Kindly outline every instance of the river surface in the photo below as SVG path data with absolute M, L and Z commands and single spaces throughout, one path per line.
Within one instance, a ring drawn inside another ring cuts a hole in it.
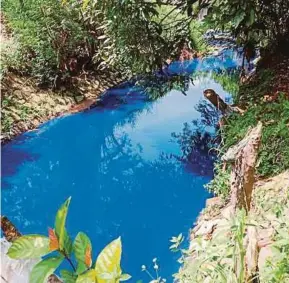
M 23 234 L 31 233 L 46 234 L 48 227 L 53 227 L 55 214 L 58 208 L 68 197 L 72 196 L 67 222 L 68 230 L 73 238 L 79 231 L 84 231 L 92 240 L 94 257 L 110 241 L 121 235 L 123 244 L 122 266 L 124 271 L 131 274 L 134 282 L 142 278 L 145 283 L 150 280 L 141 271 L 141 265 L 152 266 L 152 259 L 157 257 L 160 267 L 160 274 L 172 283 L 171 275 L 178 270 L 177 255 L 169 251 L 170 238 L 182 232 L 186 237 L 209 195 L 202 186 L 212 179 L 213 172 L 212 167 L 214 156 L 210 156 L 206 139 L 201 138 L 194 148 L 190 146 L 190 136 L 194 134 L 198 127 L 192 121 L 202 119 L 202 112 L 196 107 L 203 99 L 203 89 L 212 88 L 224 99 L 229 99 L 230 95 L 213 78 L 211 73 L 223 69 L 233 69 L 240 63 L 240 59 L 233 53 L 228 52 L 220 56 L 172 64 L 169 69 L 169 74 L 197 74 L 192 82 L 188 81 L 185 93 L 178 90 L 171 90 L 164 96 L 153 101 L 148 100 L 144 94 L 130 84 L 124 84 L 119 87 L 108 91 L 103 97 L 99 106 L 83 112 L 55 119 L 44 124 L 35 131 L 26 133 L 2 147 L 2 214 L 7 216 Z M 198 126 L 202 133 L 213 133 L 215 129 L 201 122 Z

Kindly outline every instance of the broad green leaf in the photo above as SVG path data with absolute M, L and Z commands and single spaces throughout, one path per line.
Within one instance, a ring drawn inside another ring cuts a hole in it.
M 120 281 L 126 281 L 130 279 L 131 277 L 131 275 L 127 274 L 122 274 L 120 278 Z
M 73 244 L 71 239 L 68 234 L 67 230 L 65 228 L 64 233 L 64 247 L 65 253 L 69 256 L 71 253 L 73 248 Z
M 13 242 L 7 253 L 7 255 L 11 258 L 15 259 L 34 258 L 40 257 L 49 253 L 50 252 L 49 245 L 49 238 L 41 235 L 26 235 L 19 238 Z
M 74 243 L 73 247 L 76 259 L 79 261 L 84 262 L 87 267 L 91 267 L 92 262 L 91 259 L 91 242 L 89 238 L 85 233 L 81 232 L 79 232 L 76 237 Z
M 244 11 L 240 10 L 235 16 L 233 20 L 233 22 L 236 28 L 237 27 L 238 27 L 241 22 L 243 21 L 246 16 L 246 13 Z
M 75 283 L 77 278 L 76 274 L 75 276 L 74 273 L 67 270 L 61 270 L 60 272 L 61 276 L 61 280 L 62 279 L 64 283 Z
M 81 274 L 87 270 L 87 268 L 84 262 L 80 261 L 79 261 L 77 265 L 76 272 L 78 275 Z
M 47 282 L 47 278 L 57 269 L 63 260 L 65 258 L 61 255 L 59 255 L 59 256 L 47 258 L 43 260 L 34 266 L 30 274 L 30 276 L 29 283 L 45 283 Z
M 115 279 L 114 276 L 114 274 L 110 273 L 101 273 L 103 274 L 99 274 L 98 277 L 99 278 L 103 279 L 104 280 L 111 280 Z
M 70 203 L 71 197 L 69 197 L 61 207 L 58 211 L 56 216 L 55 223 L 55 232 L 58 238 L 59 242 L 59 246 L 60 250 L 64 250 L 67 233 L 65 228 L 65 224 L 67 215 L 68 209 Z
M 76 282 L 77 283 L 93 283 L 98 282 L 98 283 L 100 282 L 96 281 L 96 271 L 92 269 L 93 270 L 90 270 L 83 274 L 78 276 Z
M 251 9 L 250 12 L 249 18 L 247 24 L 247 26 L 250 26 L 254 24 L 255 18 L 255 13 L 253 9 Z
M 122 249 L 121 241 L 120 237 L 113 241 L 104 248 L 99 255 L 96 261 L 95 268 L 97 275 L 101 274 L 109 273 L 114 274 L 116 270 L 118 274 L 121 274 L 121 270 L 120 265 Z M 98 283 L 104 283 L 107 281 L 98 277 Z

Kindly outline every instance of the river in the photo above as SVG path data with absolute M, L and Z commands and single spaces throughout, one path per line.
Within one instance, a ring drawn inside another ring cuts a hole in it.
M 73 239 L 79 230 L 87 233 L 92 240 L 94 257 L 110 241 L 121 235 L 123 244 L 123 253 L 122 264 L 123 270 L 133 276 L 132 282 L 142 279 L 146 283 L 150 279 L 141 272 L 141 265 L 152 266 L 152 259 L 157 257 L 160 267 L 160 274 L 172 283 L 171 275 L 178 270 L 177 255 L 169 251 L 170 238 L 182 232 L 186 236 L 203 207 L 209 194 L 202 186 L 212 179 L 214 155 L 209 153 L 208 137 L 214 134 L 214 128 L 203 121 L 204 113 L 198 105 L 204 103 L 203 92 L 205 88 L 212 88 L 224 99 L 229 100 L 231 96 L 214 78 L 213 74 L 221 71 L 232 70 L 240 64 L 241 60 L 234 52 L 226 51 L 221 56 L 183 62 L 172 63 L 168 71 L 169 75 L 194 76 L 193 80 L 186 80 L 186 90 L 171 89 L 167 94 L 157 99 L 151 100 L 130 83 L 124 84 L 105 93 L 100 104 L 92 109 L 52 120 L 44 124 L 35 131 L 26 133 L 2 147 L 2 214 L 7 216 L 22 233 L 47 234 L 48 227 L 53 227 L 55 214 L 58 208 L 68 197 L 72 196 L 67 222 L 67 227 Z

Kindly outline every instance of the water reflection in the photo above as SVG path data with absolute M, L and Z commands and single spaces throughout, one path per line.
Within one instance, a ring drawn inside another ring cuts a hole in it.
M 138 92 L 136 87 L 130 84 L 109 91 L 94 109 L 48 122 L 37 131 L 25 135 L 27 139 L 7 144 L 3 148 L 3 163 L 5 168 L 2 180 L 8 186 L 2 192 L 2 212 L 14 222 L 21 232 L 47 234 L 47 226 L 53 226 L 56 209 L 68 196 L 73 196 L 67 224 L 73 238 L 80 229 L 91 237 L 95 254 L 114 237 L 122 236 L 124 249 L 123 269 L 133 275 L 135 281 L 142 277 L 140 266 L 148 263 L 157 255 L 163 268 L 161 272 L 170 281 L 170 276 L 178 267 L 168 248 L 170 237 L 180 232 L 187 233 L 208 196 L 202 186 L 210 180 L 214 155 L 210 150 L 217 141 L 214 139 L 216 119 L 214 110 L 203 101 L 203 88 L 213 88 L 224 100 L 228 95 L 219 84 L 210 78 L 205 82 L 198 79 L 191 80 L 186 76 L 175 77 L 171 80 L 165 80 L 159 95 L 170 89 L 168 94 L 156 100 L 149 102 L 144 92 Z M 17 156 L 20 149 L 25 158 L 11 159 L 11 155 Z M 38 157 L 27 159 L 25 155 Z

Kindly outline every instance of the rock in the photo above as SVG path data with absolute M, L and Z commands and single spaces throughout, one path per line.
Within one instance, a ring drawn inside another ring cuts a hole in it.
M 224 219 L 231 219 L 234 213 L 234 210 L 233 205 L 229 205 L 227 206 L 223 209 L 221 210 L 221 214 Z
M 266 247 L 261 248 L 259 253 L 258 262 L 258 267 L 261 272 L 264 267 L 265 267 L 266 263 L 266 262 L 269 258 L 273 257 L 273 253 L 271 248 L 270 246 L 266 246 Z
M 7 240 L 3 239 L 1 239 L 1 275 L 2 279 L 1 283 L 3 282 L 16 283 L 29 283 L 29 275 L 34 265 L 38 263 L 41 259 L 30 259 L 16 260 L 9 258 L 6 254 L 11 244 Z
M 274 235 L 274 231 L 273 227 L 269 227 L 271 228 L 264 229 L 260 229 L 258 232 L 258 247 L 261 248 L 262 248 L 269 245 L 273 242 L 272 239 Z
M 217 205 L 217 206 L 221 206 L 222 204 L 223 203 L 221 198 L 219 197 L 212 197 L 214 198 L 210 198 L 206 200 L 206 207 Z
M 194 228 L 193 231 L 194 235 L 197 236 L 204 236 L 210 234 L 212 234 L 214 230 L 220 221 L 220 219 L 213 219 L 215 220 L 205 221 L 201 222 L 196 228 L 196 231 Z

